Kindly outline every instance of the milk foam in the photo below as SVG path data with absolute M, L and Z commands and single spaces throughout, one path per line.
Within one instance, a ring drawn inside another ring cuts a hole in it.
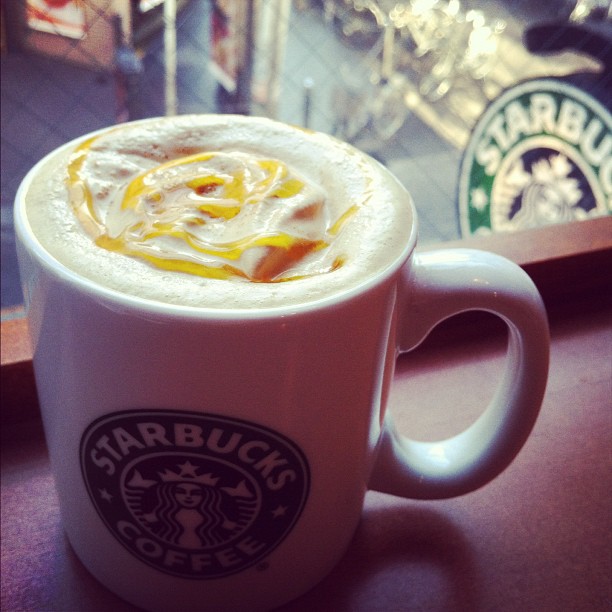
M 26 196 L 27 218 L 36 236 L 47 251 L 68 268 L 96 282 L 123 293 L 177 305 L 237 309 L 282 306 L 307 302 L 348 289 L 387 267 L 401 255 L 411 238 L 413 222 L 410 198 L 396 180 L 371 159 L 351 147 L 325 135 L 295 128 L 263 118 L 203 115 L 153 119 L 115 127 L 90 139 L 73 143 L 51 156 L 30 184 Z M 237 213 L 220 186 L 203 184 L 202 171 L 216 177 L 229 176 L 236 167 L 242 178 L 246 172 L 257 182 L 257 201 L 252 199 Z M 271 236 L 277 244 L 286 239 L 310 245 L 292 265 L 275 269 L 268 279 L 258 268 L 262 255 L 271 250 Z M 184 235 L 183 226 L 160 224 L 170 232 L 162 236 L 156 229 L 159 216 L 149 214 L 159 197 L 165 197 L 164 215 L 170 210 L 172 223 L 195 223 L 180 211 L 186 201 L 203 218 L 189 238 L 197 237 L 195 252 L 176 239 Z M 245 244 L 243 236 L 266 236 L 253 250 L 237 252 L 224 274 L 212 275 L 207 271 L 228 260 L 206 246 L 218 233 L 221 244 Z M 154 265 L 157 253 L 165 256 L 176 247 L 180 251 L 179 260 L 191 262 L 179 272 Z M 75 180 L 75 151 L 84 153 L 78 164 L 79 180 Z M 152 256 L 132 252 L 134 243 Z M 134 241 L 126 247 L 125 236 L 135 235 Z

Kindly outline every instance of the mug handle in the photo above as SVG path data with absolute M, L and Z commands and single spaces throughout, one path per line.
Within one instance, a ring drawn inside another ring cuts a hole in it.
M 397 333 L 399 352 L 415 349 L 436 325 L 448 317 L 470 310 L 488 311 L 500 317 L 508 325 L 509 335 L 504 372 L 494 397 L 482 415 L 464 431 L 453 437 L 439 442 L 414 441 L 398 433 L 387 411 L 368 488 L 395 495 L 418 499 L 441 499 L 465 494 L 486 484 L 505 469 L 523 446 L 535 423 L 545 391 L 549 359 L 549 331 L 545 308 L 534 284 L 523 270 L 503 257 L 481 251 L 466 249 L 443 249 L 415 254 L 412 265 L 405 267 L 400 284 Z

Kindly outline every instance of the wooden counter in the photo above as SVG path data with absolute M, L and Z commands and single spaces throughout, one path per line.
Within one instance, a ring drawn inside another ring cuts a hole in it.
M 336 612 L 453 611 L 600 611 L 612 609 L 612 309 L 602 293 L 610 284 L 602 286 L 598 299 L 586 298 L 551 314 L 552 346 L 549 384 L 539 420 L 527 444 L 510 467 L 492 483 L 475 492 L 456 499 L 421 503 L 372 492 L 367 494 L 362 521 L 345 556 L 328 577 L 305 596 L 281 609 L 288 612 L 332 611 Z M 58 504 L 37 412 L 30 405 L 34 390 L 28 387 L 12 406 L 10 418 L 3 408 L 2 449 L 2 610 L 121 612 L 133 609 L 96 582 L 81 565 L 64 538 L 58 512 Z M 410 436 L 429 439 L 454 433 L 472 420 L 490 396 L 503 359 L 504 338 L 486 323 L 466 334 L 443 332 L 399 360 L 391 401 L 400 429 Z M 3 351 L 11 353 L 12 374 L 31 384 L 29 354 L 20 342 L 24 321 L 3 323 Z

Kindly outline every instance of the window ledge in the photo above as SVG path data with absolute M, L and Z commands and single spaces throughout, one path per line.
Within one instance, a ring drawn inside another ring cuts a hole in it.
M 550 317 L 582 316 L 610 305 L 610 271 L 612 267 L 612 216 L 575 223 L 534 229 L 512 234 L 496 234 L 457 241 L 419 247 L 423 251 L 435 248 L 478 248 L 504 256 L 521 266 L 532 278 L 543 297 Z M 14 316 L 1 322 L 1 379 L 2 423 L 21 421 L 38 416 L 38 406 L 32 366 L 32 353 L 27 331 L 27 321 L 24 317 Z M 481 313 L 466 313 L 450 319 L 437 327 L 427 340 L 428 347 L 463 341 L 476 335 L 480 337 L 502 330 L 503 326 L 495 317 Z

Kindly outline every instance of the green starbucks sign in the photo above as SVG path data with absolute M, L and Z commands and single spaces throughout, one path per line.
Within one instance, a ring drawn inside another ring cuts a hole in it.
M 579 88 L 567 82 L 551 79 L 536 79 L 519 84 L 507 90 L 488 107 L 473 131 L 462 161 L 459 185 L 459 215 L 463 235 L 512 231 L 612 214 L 612 117 L 609 109 Z

